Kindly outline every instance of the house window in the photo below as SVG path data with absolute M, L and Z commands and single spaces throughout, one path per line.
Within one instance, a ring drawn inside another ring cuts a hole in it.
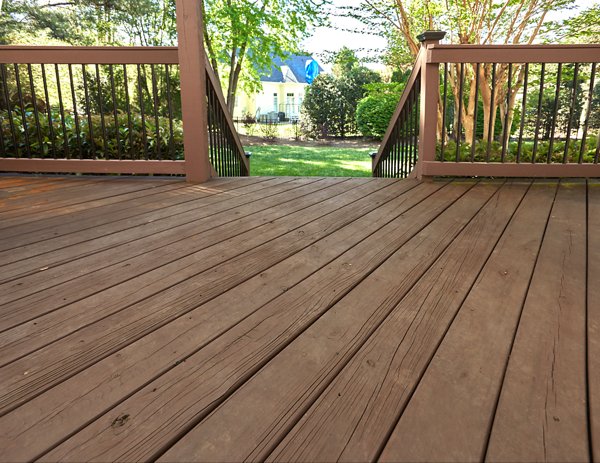
M 273 111 L 278 112 L 279 110 L 278 98 L 278 94 L 276 93 L 274 93 L 273 96 Z
M 290 115 L 294 115 L 297 113 L 294 102 L 294 93 L 287 93 L 286 98 L 286 113 Z

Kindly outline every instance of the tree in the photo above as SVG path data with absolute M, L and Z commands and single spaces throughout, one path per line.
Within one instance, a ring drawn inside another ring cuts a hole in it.
M 207 52 L 212 65 L 222 81 L 226 81 L 226 99 L 229 110 L 233 112 L 235 104 L 235 98 L 241 80 L 243 79 L 245 89 L 252 93 L 260 87 L 260 74 L 270 70 L 274 56 L 285 58 L 286 54 L 297 52 L 301 40 L 306 37 L 311 28 L 325 23 L 324 5 L 330 4 L 330 0 L 205 0 L 203 4 L 204 8 L 204 35 Z
M 312 122 L 312 126 L 319 128 L 315 131 L 321 136 L 334 135 L 343 137 L 356 132 L 356 110 L 359 102 L 366 94 L 366 85 L 382 81 L 380 75 L 362 65 L 352 50 L 343 47 L 334 58 L 333 75 L 323 75 L 322 79 L 316 78 L 312 86 L 308 88 L 304 103 L 305 113 Z
M 461 44 L 506 44 L 531 43 L 548 35 L 557 25 L 546 20 L 549 12 L 562 10 L 573 4 L 573 0 L 502 0 L 497 2 L 469 0 L 364 0 L 360 8 L 349 8 L 348 14 L 359 19 L 371 29 L 377 28 L 388 38 L 389 48 L 386 58 L 387 63 L 399 68 L 410 66 L 417 54 L 420 46 L 415 37 L 422 31 L 438 29 L 449 31 L 448 41 Z M 509 95 L 507 86 L 509 67 L 505 64 L 499 64 L 493 73 L 491 65 L 483 65 L 479 67 L 480 96 L 483 101 L 484 119 L 484 129 L 486 133 L 490 125 L 495 126 L 498 113 L 503 124 L 511 126 L 514 115 L 514 103 L 523 83 L 524 67 L 516 64 L 510 68 L 512 85 Z M 466 97 L 461 114 L 455 113 L 456 121 L 460 117 L 467 141 L 471 139 L 475 126 L 474 115 L 476 102 L 475 93 L 475 66 L 466 65 L 464 69 Z M 460 70 L 459 65 L 450 65 L 448 78 L 449 87 L 455 102 L 459 102 L 459 82 Z M 492 100 L 492 85 L 496 90 Z

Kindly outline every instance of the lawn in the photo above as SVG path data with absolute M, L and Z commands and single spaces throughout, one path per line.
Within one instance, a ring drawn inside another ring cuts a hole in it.
M 371 177 L 371 160 L 369 154 L 371 150 L 363 148 L 357 148 L 321 146 L 304 146 L 274 145 L 272 146 L 247 146 L 246 151 L 252 153 L 251 160 L 251 175 L 256 176 L 317 176 L 340 177 Z

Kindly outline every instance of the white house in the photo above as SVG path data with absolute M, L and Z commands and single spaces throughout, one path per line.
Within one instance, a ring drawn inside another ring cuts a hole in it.
M 291 55 L 285 59 L 274 57 L 273 67 L 261 77 L 262 91 L 253 95 L 248 95 L 243 92 L 238 95 L 234 112 L 234 118 L 240 118 L 250 115 L 258 120 L 281 121 L 294 120 L 298 118 L 307 88 L 312 79 L 323 70 L 310 55 Z

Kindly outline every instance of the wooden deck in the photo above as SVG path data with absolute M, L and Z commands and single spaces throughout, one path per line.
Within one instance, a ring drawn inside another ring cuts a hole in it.
M 223 179 L 196 186 L 165 179 L 0 177 L 0 461 L 138 461 L 230 461 L 253 460 L 286 461 L 583 461 L 600 458 L 600 181 L 439 181 L 427 183 L 378 179 L 265 178 Z

